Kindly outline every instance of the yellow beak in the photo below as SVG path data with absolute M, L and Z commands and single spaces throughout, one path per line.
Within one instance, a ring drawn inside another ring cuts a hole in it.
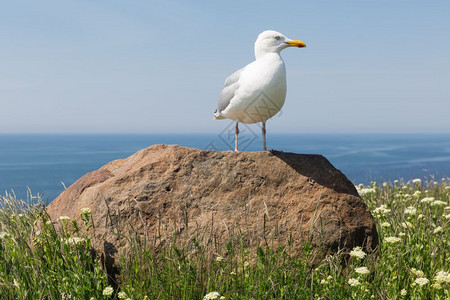
M 303 41 L 297 40 L 293 40 L 285 43 L 289 45 L 289 46 L 293 46 L 301 48 L 304 47 L 306 47 L 306 45 Z

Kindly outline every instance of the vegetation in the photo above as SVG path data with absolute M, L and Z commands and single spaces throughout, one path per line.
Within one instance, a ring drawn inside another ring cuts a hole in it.
M 127 257 L 122 257 L 119 262 L 120 273 L 118 283 L 109 277 L 102 265 L 101 260 L 91 252 L 91 239 L 89 235 L 91 228 L 90 209 L 81 210 L 82 225 L 63 216 L 55 224 L 50 222 L 43 205 L 34 199 L 36 204 L 30 205 L 8 194 L 2 197 L 0 213 L 0 299 L 240 299 L 450 299 L 450 267 L 448 261 L 450 245 L 449 233 L 450 211 L 450 179 L 443 179 L 438 182 L 415 179 L 406 183 L 398 182 L 357 186 L 358 190 L 375 218 L 380 238 L 380 247 L 378 255 L 367 253 L 357 247 L 349 253 L 340 252 L 325 258 L 314 266 L 310 263 L 312 247 L 306 244 L 300 256 L 293 256 L 288 244 L 285 248 L 265 247 L 250 251 L 241 235 L 237 231 L 224 246 L 211 243 L 204 247 L 200 235 L 188 245 L 180 246 L 175 235 L 158 251 L 146 245 L 146 241 L 130 235 L 132 250 Z

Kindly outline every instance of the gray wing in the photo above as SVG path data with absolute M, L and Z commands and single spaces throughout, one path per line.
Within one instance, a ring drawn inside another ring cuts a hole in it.
M 217 112 L 222 112 L 229 104 L 232 98 L 234 97 L 235 93 L 239 87 L 239 83 L 238 82 L 240 78 L 240 76 L 245 67 L 243 67 L 235 72 L 231 75 L 225 80 L 224 87 L 221 93 L 219 99 Z

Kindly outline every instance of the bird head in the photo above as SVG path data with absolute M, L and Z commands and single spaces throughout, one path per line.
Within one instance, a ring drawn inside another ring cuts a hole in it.
M 257 58 L 262 55 L 266 53 L 278 53 L 282 50 L 288 47 L 300 47 L 298 48 L 306 47 L 306 45 L 303 41 L 297 40 L 292 40 L 288 38 L 282 34 L 276 31 L 268 30 L 261 33 L 258 37 L 255 43 L 255 55 Z

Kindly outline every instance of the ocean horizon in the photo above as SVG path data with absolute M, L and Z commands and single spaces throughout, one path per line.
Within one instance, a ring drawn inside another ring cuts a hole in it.
M 156 144 L 173 144 L 205 150 L 229 151 L 234 149 L 234 128 L 229 127 L 218 134 L 0 134 L 0 190 L 2 194 L 14 192 L 18 198 L 26 199 L 28 187 L 33 194 L 42 194 L 45 201 L 49 202 L 58 196 L 63 190 L 85 174 L 95 170 L 113 160 L 125 158 L 140 150 Z M 439 180 L 450 176 L 450 134 L 285 134 L 269 133 L 267 140 L 268 149 L 307 154 L 320 154 L 326 157 L 335 167 L 343 172 L 354 184 L 398 180 L 407 181 L 416 177 L 425 180 Z M 262 151 L 262 140 L 259 132 L 250 127 L 243 126 L 239 140 L 241 151 Z

